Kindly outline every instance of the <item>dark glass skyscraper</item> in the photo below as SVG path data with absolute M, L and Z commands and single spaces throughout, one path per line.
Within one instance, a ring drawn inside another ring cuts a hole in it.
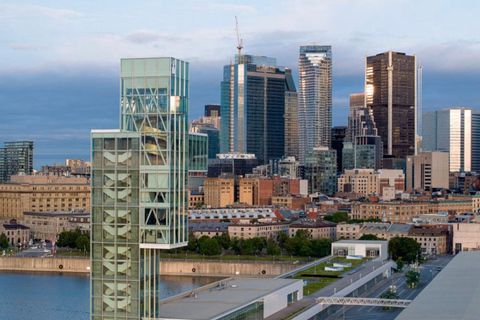
M 286 87 L 285 68 L 276 66 L 276 59 L 267 57 L 247 55 L 237 56 L 235 63 L 224 67 L 224 79 L 221 84 L 221 153 L 236 152 L 242 153 L 255 154 L 260 163 L 266 163 L 271 159 L 278 159 L 284 155 L 285 136 L 285 93 Z
M 372 56 L 366 57 L 365 84 L 366 106 L 371 108 L 378 133 L 382 140 L 384 148 L 384 155 L 389 155 L 398 158 L 405 158 L 406 156 L 415 154 L 416 148 L 416 56 L 411 56 L 401 53 L 390 51 Z
M 220 117 L 220 105 L 216 104 L 208 104 L 210 105 L 205 105 L 205 114 L 203 114 L 207 117 Z
M 9 181 L 12 175 L 24 174 L 29 175 L 33 174 L 33 159 L 34 141 L 18 141 L 16 142 L 4 142 L 4 148 L 0 148 L 0 182 L 5 182 Z

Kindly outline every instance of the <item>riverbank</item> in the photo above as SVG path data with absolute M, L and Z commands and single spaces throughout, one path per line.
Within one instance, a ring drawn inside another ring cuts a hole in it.
M 231 275 L 270 277 L 275 277 L 298 268 L 300 264 L 292 263 L 268 262 L 236 261 L 210 261 L 188 260 L 161 260 L 160 265 L 160 275 L 181 275 L 204 276 L 233 276 Z M 90 273 L 90 260 L 78 258 L 42 258 L 20 257 L 0 257 L 0 271 L 33 272 L 79 273 Z

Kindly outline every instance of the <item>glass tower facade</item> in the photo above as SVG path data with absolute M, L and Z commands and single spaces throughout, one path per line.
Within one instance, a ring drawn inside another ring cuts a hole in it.
M 260 163 L 268 163 L 268 160 L 281 158 L 284 154 L 285 136 L 285 95 L 286 87 L 285 68 L 276 66 L 276 59 L 267 57 L 247 55 L 236 56 L 235 63 L 224 67 L 224 76 L 221 85 L 221 133 L 220 153 L 234 152 L 255 154 Z
M 384 53 L 366 57 L 365 70 L 365 99 L 366 105 L 372 112 L 378 134 L 382 140 L 384 148 L 384 155 L 389 155 L 397 158 L 401 158 L 405 159 L 407 155 L 414 155 L 416 151 L 416 95 L 417 91 L 416 64 L 416 56 L 411 56 L 401 53 L 389 51 Z
M 477 156 L 474 152 L 478 150 L 478 144 L 474 143 L 479 141 L 479 133 L 477 117 L 479 113 L 468 108 L 454 108 L 450 109 L 444 109 L 437 111 L 425 112 L 422 119 L 423 145 L 423 151 L 446 151 L 450 152 L 449 165 L 450 172 L 463 171 L 472 171 L 474 167 L 478 167 Z
M 304 164 L 308 153 L 315 147 L 325 147 L 330 148 L 331 144 L 332 114 L 332 53 L 331 46 L 316 45 L 300 46 L 299 67 L 298 117 L 299 127 L 299 148 L 300 162 Z
M 0 148 L 0 182 L 9 182 L 12 175 L 24 174 L 29 175 L 33 174 L 33 161 L 34 141 L 17 141 L 15 142 L 4 142 L 4 148 Z
M 325 147 L 315 147 L 307 156 L 304 171 L 304 178 L 308 180 L 309 194 L 320 192 L 329 195 L 333 195 L 337 190 L 337 171 L 336 150 L 331 150 Z
M 191 148 L 188 132 L 189 77 L 189 63 L 173 58 L 150 58 L 146 59 L 125 59 L 121 60 L 120 99 L 120 130 L 104 130 L 92 131 L 92 224 L 91 257 L 92 261 L 91 278 L 91 319 L 154 319 L 158 317 L 159 287 L 159 254 L 161 249 L 170 249 L 186 245 L 188 233 L 186 209 L 187 201 L 187 174 L 190 163 L 188 159 Z

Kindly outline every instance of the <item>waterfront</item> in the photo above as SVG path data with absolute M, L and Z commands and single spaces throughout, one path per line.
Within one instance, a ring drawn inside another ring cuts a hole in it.
M 34 319 L 39 320 L 89 320 L 89 276 L 85 275 L 34 273 L 18 273 L 0 272 L 0 318 L 12 320 Z M 164 299 L 218 280 L 220 278 L 212 277 L 170 276 L 162 276 L 160 297 Z

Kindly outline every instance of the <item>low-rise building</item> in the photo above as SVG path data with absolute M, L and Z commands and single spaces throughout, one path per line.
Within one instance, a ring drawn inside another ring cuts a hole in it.
M 89 234 L 90 230 L 90 212 L 82 211 L 58 212 L 48 212 L 24 212 L 24 222 L 31 230 L 33 239 L 55 240 L 61 232 L 68 231 L 73 231 L 77 229 L 83 234 Z
M 480 223 L 472 222 L 474 223 L 457 223 L 453 225 L 453 246 L 454 254 L 457 254 L 462 251 L 480 251 Z
M 408 234 L 409 237 L 415 239 L 421 246 L 422 254 L 429 255 L 433 255 L 446 253 L 448 250 L 448 231 L 441 227 L 437 226 L 413 226 L 410 230 Z
M 23 212 L 71 211 L 73 209 L 79 209 L 90 210 L 90 184 L 88 178 L 79 178 L 51 176 L 40 176 L 12 176 L 9 183 L 0 184 L 0 217 L 8 218 L 23 219 Z
M 189 223 L 189 232 L 193 233 L 195 238 L 199 238 L 203 236 L 213 237 L 216 236 L 220 236 L 224 233 L 228 233 L 228 226 L 232 224 L 227 222 L 197 222 L 195 223 Z
M 204 193 L 199 191 L 189 191 L 189 208 L 195 208 L 204 204 Z
M 397 237 L 407 237 L 412 226 L 413 225 L 405 224 L 390 223 L 364 223 L 360 231 L 360 237 L 364 235 L 371 234 L 388 241 L 392 238 Z
M 379 170 L 377 171 L 373 169 L 355 169 L 351 170 L 346 170 L 338 179 L 338 193 L 353 193 L 363 195 L 383 195 L 383 188 L 392 187 L 396 191 L 400 192 L 404 190 L 404 182 L 405 178 L 402 170 Z M 390 194 L 388 198 L 392 198 Z
M 225 207 L 228 205 L 235 203 L 235 179 L 231 178 L 206 178 L 204 183 L 204 203 L 209 206 L 217 208 Z
M 10 246 L 27 246 L 31 238 L 30 229 L 29 227 L 23 225 L 18 223 L 16 219 L 12 219 L 7 222 L 3 224 L 0 224 L 0 234 L 5 234 L 9 242 Z
M 275 206 L 287 208 L 297 210 L 303 210 L 305 207 L 305 205 L 311 202 L 310 198 L 305 196 L 285 195 L 287 196 L 273 196 L 272 199 L 272 205 Z
M 274 211 L 270 208 L 220 208 L 218 209 L 192 209 L 188 210 L 188 217 L 189 221 L 201 220 L 206 221 L 219 221 L 225 219 L 227 219 L 233 222 L 237 222 L 241 220 L 254 219 L 265 219 L 275 221 L 277 217 Z
M 345 257 L 346 256 L 358 256 L 370 258 L 375 258 L 379 257 L 385 260 L 388 258 L 388 241 L 362 240 L 342 240 L 332 243 L 332 255 L 337 256 Z
M 336 235 L 337 239 L 358 239 L 362 236 L 360 234 L 360 230 L 362 226 L 362 224 L 353 224 L 341 223 L 336 225 Z
M 258 237 L 262 237 L 267 239 L 272 236 L 276 239 L 279 233 L 283 233 L 288 234 L 289 230 L 289 223 L 257 223 L 253 224 L 237 224 L 228 226 L 228 233 L 231 238 L 236 237 L 242 239 L 248 239 Z
M 337 239 L 336 230 L 336 225 L 337 224 L 321 220 L 313 219 L 300 219 L 290 224 L 289 228 L 288 233 L 290 237 L 294 237 L 299 230 L 309 230 L 312 239 L 319 239 L 326 238 L 330 239 L 334 241 Z

